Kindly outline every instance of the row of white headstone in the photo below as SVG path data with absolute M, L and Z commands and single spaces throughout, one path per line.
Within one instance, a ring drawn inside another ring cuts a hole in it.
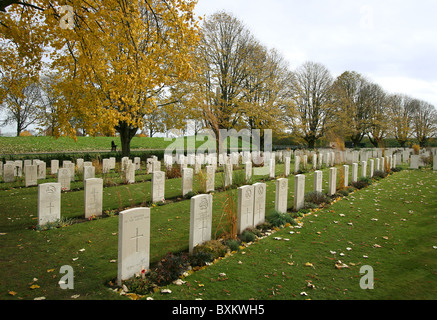
M 61 183 L 46 183 L 38 185 L 38 225 L 42 226 L 48 223 L 54 223 L 61 219 L 61 192 L 62 190 Z M 84 181 L 84 214 L 85 218 L 89 218 L 93 216 L 102 216 L 103 198 L 103 179 L 95 178 L 91 178 Z
M 117 278 L 120 285 L 123 280 L 129 279 L 144 270 L 148 270 L 149 266 L 150 242 L 150 208 L 136 208 L 123 211 L 119 216 L 118 268 L 118 274 Z M 248 228 L 257 226 L 265 221 L 266 183 L 257 183 L 253 185 L 243 186 L 238 189 L 238 198 L 237 231 L 239 234 Z M 204 194 L 191 197 L 190 210 L 189 243 L 189 252 L 192 253 L 195 247 L 207 241 L 211 240 L 212 230 L 213 200 L 213 195 L 209 194 Z

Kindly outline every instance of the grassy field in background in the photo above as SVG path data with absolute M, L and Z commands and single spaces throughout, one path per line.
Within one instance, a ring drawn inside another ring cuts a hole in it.
M 42 153 L 47 152 L 58 152 L 81 151 L 98 151 L 111 150 L 111 142 L 114 141 L 118 150 L 121 150 L 121 142 L 119 137 L 77 137 L 77 141 L 71 138 L 65 137 L 61 137 L 57 139 L 53 137 L 0 137 L 0 154 Z M 173 142 L 171 141 L 165 141 L 164 138 L 145 138 L 133 137 L 131 144 L 131 150 L 140 149 L 164 149 Z
M 185 278 L 182 286 L 171 285 L 172 295 L 153 294 L 153 299 L 229 299 L 238 300 L 261 299 L 437 299 L 437 233 L 436 228 L 437 206 L 437 173 L 430 170 L 403 170 L 350 195 L 327 208 L 302 218 L 303 228 L 285 228 L 239 252 Z M 31 299 L 42 297 L 49 299 L 126 299 L 110 290 L 108 284 L 117 275 L 118 216 L 83 222 L 83 189 L 79 180 L 72 191 L 62 194 L 62 217 L 77 219 L 79 223 L 53 230 L 39 232 L 34 229 L 37 223 L 37 188 L 11 188 L 0 191 L 0 238 L 2 242 L 0 292 L 1 299 Z M 157 262 L 168 252 L 178 252 L 188 250 L 190 201 L 182 199 L 180 193 L 181 179 L 166 180 L 166 199 L 172 200 L 162 206 L 153 206 L 151 212 L 151 263 Z M 103 209 L 107 211 L 148 204 L 150 197 L 150 176 L 142 173 L 140 182 L 130 185 L 121 185 L 104 188 Z M 375 271 L 375 290 L 360 290 L 360 269 L 364 265 L 371 265 Z M 64 265 L 71 265 L 75 273 L 74 290 L 63 290 L 59 288 L 60 268 Z M 213 237 L 217 229 L 226 197 L 224 192 L 215 192 L 214 197 L 213 222 Z M 266 212 L 274 208 L 275 194 L 275 181 L 267 181 Z M 288 208 L 293 207 L 294 176 L 289 176 Z M 306 173 L 306 193 L 313 190 L 313 172 Z M 327 192 L 328 170 L 324 168 L 323 187 Z M 339 260 L 347 264 L 348 268 L 336 269 L 334 264 Z M 284 165 L 276 165 L 276 176 L 282 176 Z M 217 173 L 216 186 L 221 186 L 221 174 Z M 237 198 L 237 189 L 232 189 L 233 198 Z M 199 191 L 200 185 L 197 180 L 194 189 Z M 290 241 L 275 240 L 275 236 L 286 239 Z M 259 176 L 257 180 L 269 180 Z M 222 279 L 219 273 L 226 273 Z

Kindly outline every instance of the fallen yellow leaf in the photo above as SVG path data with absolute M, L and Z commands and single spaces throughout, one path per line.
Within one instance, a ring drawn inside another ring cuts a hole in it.
M 312 263 L 308 262 L 304 264 L 306 265 L 304 266 L 310 267 L 314 267 Z
M 49 269 L 48 268 L 47 273 L 53 272 L 56 270 L 54 269 Z
M 35 284 L 31 286 L 30 285 L 30 289 L 33 289 L 31 290 L 35 289 L 40 288 L 40 286 Z
M 8 293 L 13 296 L 15 296 L 17 293 L 14 291 L 9 291 Z

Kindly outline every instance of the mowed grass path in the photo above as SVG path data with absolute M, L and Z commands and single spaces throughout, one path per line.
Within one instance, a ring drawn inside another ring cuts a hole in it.
M 368 188 L 354 193 L 326 209 L 305 217 L 301 229 L 284 229 L 244 250 L 186 278 L 187 283 L 181 287 L 169 286 L 174 293 L 170 295 L 154 294 L 154 299 L 296 299 L 437 299 L 437 249 L 437 233 L 436 228 L 437 202 L 436 173 L 428 170 L 405 170 L 378 182 Z M 81 223 L 59 229 L 42 232 L 31 230 L 36 223 L 36 187 L 0 191 L 0 204 L 2 211 L 0 218 L 1 262 L 0 295 L 2 299 L 33 299 L 39 297 L 51 299 L 127 299 L 110 291 L 106 284 L 116 277 L 117 267 L 118 216 Z M 188 250 L 189 199 L 153 208 L 151 223 L 151 262 L 158 262 L 168 251 Z M 122 206 L 139 205 L 150 196 L 150 182 L 104 189 L 104 209 L 119 208 L 118 193 L 123 200 Z M 62 194 L 62 216 L 80 218 L 83 211 L 83 190 Z M 360 269 L 364 265 L 373 266 L 375 273 L 375 290 L 362 290 L 359 285 Z M 71 265 L 75 273 L 74 290 L 61 290 L 58 283 L 62 275 L 58 272 L 63 265 Z M 225 194 L 217 192 L 214 196 L 213 234 L 217 230 Z M 180 191 L 180 179 L 173 179 L 166 182 L 166 197 L 176 199 Z M 275 181 L 267 181 L 267 210 L 274 208 Z M 289 188 L 289 209 L 293 203 L 294 177 L 290 176 Z M 306 174 L 306 189 L 311 192 L 313 173 Z M 350 267 L 339 270 L 334 267 L 338 259 Z M 324 169 L 324 190 L 327 190 L 328 172 Z M 283 172 L 283 165 L 277 165 L 277 175 Z M 288 238 L 289 241 L 275 241 L 274 237 Z M 220 277 L 219 273 L 226 273 L 225 279 Z M 306 292 L 309 296 L 302 296 L 300 292 Z M 315 289 L 308 288 L 308 284 L 314 285 Z

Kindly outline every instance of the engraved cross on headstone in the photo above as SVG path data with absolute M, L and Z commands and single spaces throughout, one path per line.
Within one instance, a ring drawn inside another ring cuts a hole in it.
M 136 229 L 136 236 L 132 237 L 131 236 L 131 240 L 135 240 L 136 242 L 136 251 L 138 254 L 139 250 L 139 245 L 138 241 L 140 237 L 141 238 L 145 236 L 141 234 L 142 235 L 139 235 L 139 231 L 137 227 Z

